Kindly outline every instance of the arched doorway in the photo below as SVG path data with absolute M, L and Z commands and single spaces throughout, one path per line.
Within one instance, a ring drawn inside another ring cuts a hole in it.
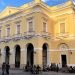
M 31 43 L 27 45 L 27 64 L 33 66 L 34 62 L 34 48 L 32 44 Z
M 58 45 L 59 50 L 64 51 L 61 55 L 61 59 L 62 67 L 65 67 L 67 64 L 67 53 L 65 51 L 69 49 L 69 46 L 67 44 L 63 43 L 62 43 Z
M 43 48 L 42 52 L 42 56 L 43 58 L 42 59 L 43 67 L 46 66 L 47 66 L 48 61 L 51 61 L 49 60 L 48 59 L 48 54 L 47 56 L 48 52 L 47 54 L 48 50 L 48 44 L 44 43 L 42 48 Z
M 15 67 L 18 68 L 20 67 L 20 51 L 21 53 L 20 49 L 21 49 L 19 45 L 16 45 L 15 48 Z
M 6 46 L 5 49 L 5 63 L 9 63 L 10 54 L 10 50 L 9 46 Z

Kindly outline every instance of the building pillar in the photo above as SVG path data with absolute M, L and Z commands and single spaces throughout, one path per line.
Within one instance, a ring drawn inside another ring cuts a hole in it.
M 15 68 L 15 51 L 16 50 L 12 49 L 10 51 L 9 61 L 9 65 L 10 63 L 11 68 Z
M 20 68 L 22 68 L 23 70 L 23 68 L 27 63 L 27 50 L 25 49 L 21 49 L 21 53 L 20 62 Z
M 37 65 L 37 52 L 36 48 L 34 48 L 33 57 L 34 55 L 33 60 L 34 58 L 33 62 L 34 60 L 34 65 Z
M 35 48 L 34 51 L 34 64 L 37 65 L 41 66 L 42 68 L 42 48 Z
M 47 50 L 47 65 L 51 66 L 49 65 L 51 65 L 50 60 L 50 52 L 51 51 Z

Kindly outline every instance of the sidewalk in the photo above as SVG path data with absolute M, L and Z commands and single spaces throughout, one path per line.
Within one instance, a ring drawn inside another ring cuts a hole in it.
M 39 74 L 32 74 L 29 72 L 25 72 L 22 70 L 12 70 L 11 68 L 10 73 L 9 75 L 75 75 L 75 73 L 67 73 L 55 72 L 52 71 L 48 72 L 43 72 Z M 0 75 L 1 75 L 2 72 L 0 68 Z

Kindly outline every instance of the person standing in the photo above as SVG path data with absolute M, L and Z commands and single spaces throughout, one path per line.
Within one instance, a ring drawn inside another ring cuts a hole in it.
M 5 73 L 6 66 L 5 62 L 3 62 L 2 67 L 2 75 L 6 74 Z
M 58 64 L 57 63 L 57 73 L 59 70 Z
M 6 65 L 6 74 L 9 75 L 9 72 L 10 66 L 8 62 Z

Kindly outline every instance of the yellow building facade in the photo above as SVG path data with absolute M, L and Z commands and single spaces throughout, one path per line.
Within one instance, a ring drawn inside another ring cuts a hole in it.
M 32 2 L 25 4 L 17 8 L 18 7 L 6 7 L 0 14 L 0 67 L 2 63 L 5 62 L 10 64 L 11 68 L 23 68 L 26 64 L 33 65 L 40 65 L 41 67 L 45 65 L 49 65 L 52 63 L 60 64 L 62 68 L 66 63 L 69 66 L 75 66 L 75 59 L 74 61 L 75 53 L 75 19 L 75 15 L 74 6 L 71 1 L 69 1 L 65 3 L 60 5 L 54 6 L 51 7 L 47 5 L 40 0 L 33 0 Z

